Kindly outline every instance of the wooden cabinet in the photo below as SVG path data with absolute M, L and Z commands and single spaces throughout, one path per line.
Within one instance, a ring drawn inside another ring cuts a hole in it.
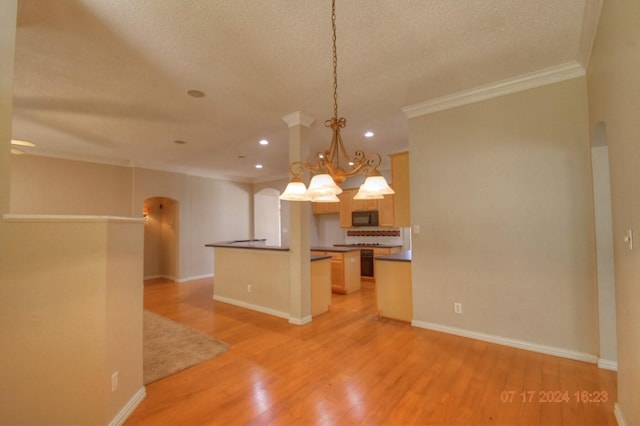
M 410 206 L 410 189 L 409 166 L 409 152 L 402 152 L 390 155 L 391 163 L 391 185 L 395 192 L 393 205 L 394 215 L 394 227 L 411 227 Z
M 388 227 L 392 227 L 396 226 L 394 218 L 395 218 L 394 204 L 395 199 L 395 195 L 385 195 L 383 199 L 375 200 L 373 201 L 377 201 L 377 209 L 379 213 L 379 226 Z
M 344 252 L 340 251 L 338 252 L 332 251 L 312 250 L 312 254 L 327 255 L 332 256 L 331 265 L 331 278 L 332 290 L 334 293 L 347 294 L 360 290 L 360 254 L 359 250 L 355 250 Z
M 312 208 L 313 214 L 334 214 L 340 212 L 340 203 L 312 203 Z
M 375 247 L 373 250 L 374 257 L 391 254 L 399 253 L 402 249 L 402 247 Z
M 378 200 L 374 199 L 361 200 L 357 200 L 353 199 L 352 202 L 352 211 L 373 211 L 378 210 Z M 357 188 L 350 191 L 354 197 L 357 192 L 358 192 Z
M 353 210 L 353 197 L 357 190 L 350 189 L 346 189 L 338 196 L 340 200 L 339 207 L 339 215 L 340 227 L 345 228 L 350 228 L 352 225 L 352 218 L 351 214 Z
M 311 262 L 311 312 L 312 318 L 328 311 L 331 300 L 331 259 L 322 259 Z
M 412 289 L 411 262 L 376 260 L 375 264 L 376 272 L 376 295 L 378 312 L 379 316 L 404 321 L 411 322 L 413 318 Z

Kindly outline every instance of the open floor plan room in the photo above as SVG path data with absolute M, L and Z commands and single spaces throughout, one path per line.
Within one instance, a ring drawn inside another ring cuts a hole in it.
M 237 424 L 426 425 L 616 425 L 613 409 L 616 398 L 616 373 L 590 364 L 413 327 L 409 323 L 377 318 L 374 283 L 363 281 L 361 291 L 348 295 L 333 294 L 329 312 L 314 318 L 311 323 L 303 326 L 292 325 L 283 319 L 212 300 L 214 280 L 210 278 L 181 283 L 158 279 L 144 282 L 144 305 L 146 309 L 215 337 L 231 345 L 229 350 L 216 358 L 150 384 L 146 388 L 147 396 L 128 419 L 125 425 L 162 424 Z

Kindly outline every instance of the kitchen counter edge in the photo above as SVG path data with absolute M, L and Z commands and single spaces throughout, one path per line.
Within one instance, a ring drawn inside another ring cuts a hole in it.
M 375 257 L 375 260 L 386 261 L 410 262 L 411 262 L 412 259 L 411 250 L 406 250 L 398 253 L 397 253 L 386 255 L 379 256 Z

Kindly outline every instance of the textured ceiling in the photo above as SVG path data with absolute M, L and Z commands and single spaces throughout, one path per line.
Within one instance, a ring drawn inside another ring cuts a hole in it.
M 17 32 L 14 99 L 13 138 L 36 142 L 35 154 L 126 164 L 249 181 L 286 176 L 288 160 L 288 129 L 281 117 L 298 110 L 317 119 L 310 130 L 313 152 L 327 147 L 331 132 L 322 125 L 332 114 L 331 25 L 331 0 L 21 0 Z M 583 29 L 586 13 L 599 0 L 337 0 L 337 21 L 339 114 L 348 118 L 343 136 L 348 152 L 360 148 L 385 154 L 407 149 L 407 118 L 402 112 L 403 107 L 559 65 L 584 61 L 585 36 Z M 188 89 L 202 90 L 207 96 L 196 99 L 185 94 Z M 363 137 L 364 130 L 373 130 L 377 135 L 370 140 Z M 257 145 L 260 138 L 271 140 L 268 147 Z M 254 168 L 256 162 L 265 165 L 260 171 Z

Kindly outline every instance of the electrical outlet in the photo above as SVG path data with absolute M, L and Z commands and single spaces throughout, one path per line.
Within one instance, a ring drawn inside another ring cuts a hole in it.
M 249 285 L 247 285 L 247 292 L 250 292 L 248 293 L 252 292 L 252 287 L 249 283 Z
M 111 391 L 114 392 L 118 389 L 118 372 L 114 372 L 111 377 Z
M 462 314 L 462 304 L 457 302 L 454 302 L 454 312 L 457 314 Z

